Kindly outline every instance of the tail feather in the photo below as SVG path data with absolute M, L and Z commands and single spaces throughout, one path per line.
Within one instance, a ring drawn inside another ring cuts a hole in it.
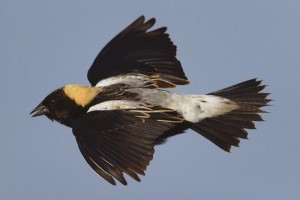
M 218 146 L 226 151 L 230 151 L 231 144 L 232 145 L 237 146 L 239 145 L 239 141 L 237 138 L 230 135 L 225 134 L 221 131 L 218 130 L 213 127 L 208 126 L 206 123 L 202 123 L 201 126 L 198 126 L 194 124 L 190 124 L 190 128 L 195 131 L 199 133 L 206 138 L 211 141 Z
M 255 129 L 255 125 L 252 121 L 248 120 L 246 121 L 239 118 L 235 117 L 232 116 L 227 114 L 227 115 L 220 116 L 213 118 L 213 120 L 219 123 L 222 123 L 229 126 L 242 128 L 249 129 Z
M 236 112 L 232 111 L 234 112 L 230 113 L 231 114 L 227 116 L 229 117 L 240 120 L 247 121 L 263 121 L 262 117 L 258 114 L 250 113 L 244 113 Z
M 255 125 L 252 121 L 263 121 L 262 116 L 261 118 L 260 113 L 264 113 L 266 111 L 261 110 L 261 107 L 268 106 L 268 104 L 271 100 L 266 98 L 270 93 L 264 93 L 260 92 L 267 86 L 261 84 L 262 81 L 258 81 L 257 79 L 252 79 L 232 86 L 209 94 L 210 95 L 214 95 L 228 99 L 234 102 L 238 105 L 238 108 L 230 112 L 223 115 L 217 116 L 210 118 L 206 118 L 201 121 L 197 123 L 193 123 L 189 122 L 189 127 L 195 131 L 199 133 L 211 141 L 215 144 L 222 149 L 226 151 L 230 151 L 231 146 L 239 146 L 240 139 L 238 138 L 247 139 L 248 132 L 244 129 L 255 129 Z
M 262 81 L 257 81 L 256 77 L 255 79 L 251 79 L 234 85 L 217 91 L 211 93 L 209 93 L 214 95 L 229 94 L 234 93 L 239 91 L 252 89 L 255 88 L 257 89 L 259 87 L 262 89 L 258 91 L 256 91 L 256 93 L 262 90 L 265 86 L 266 85 L 260 85 Z
M 267 86 L 265 85 L 260 85 L 262 81 L 258 81 L 257 79 L 253 79 L 246 81 L 218 91 L 209 94 L 219 96 L 232 100 L 236 103 L 244 104 L 250 106 L 252 106 L 258 108 L 265 106 L 269 105 L 268 104 L 271 100 L 266 97 L 270 94 L 268 93 L 259 93 Z
M 205 123 L 207 126 L 215 128 L 215 129 L 228 134 L 235 137 L 247 139 L 247 133 L 244 129 L 236 127 L 231 126 L 225 123 L 220 123 L 217 121 L 213 119 L 207 119 L 205 122 Z

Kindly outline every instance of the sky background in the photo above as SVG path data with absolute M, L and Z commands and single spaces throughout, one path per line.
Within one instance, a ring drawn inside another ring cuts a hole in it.
M 300 68 L 300 1 L 255 0 L 159 1 L 57 1 L 10 1 L 2 0 L 0 8 L 0 89 L 1 98 L 0 111 L 1 130 L 0 149 L 0 199 L 36 199 L 51 200 L 70 199 L 74 200 L 87 199 L 207 199 L 250 199 L 263 200 L 300 199 L 300 120 L 299 116 L 300 106 L 299 78 Z M 249 140 L 241 141 L 241 148 L 234 148 L 230 154 L 222 151 L 210 142 L 192 131 L 170 139 L 165 145 L 157 146 L 153 161 L 151 162 L 141 183 L 136 182 L 128 177 L 129 186 L 120 185 L 113 186 L 97 176 L 85 161 L 79 151 L 71 129 L 52 122 L 44 117 L 32 119 L 28 114 L 44 97 L 57 88 L 70 83 L 89 84 L 86 77 L 87 70 L 102 47 L 120 31 L 142 14 L 148 19 L 154 16 L 157 20 L 156 27 L 167 26 L 171 38 L 178 48 L 178 56 L 191 83 L 190 85 L 176 88 L 174 91 L 181 93 L 204 94 L 243 81 L 257 77 L 269 86 L 264 91 L 272 93 L 273 106 L 265 109 L 271 113 L 263 115 L 265 122 L 257 124 L 257 130 L 249 131 Z

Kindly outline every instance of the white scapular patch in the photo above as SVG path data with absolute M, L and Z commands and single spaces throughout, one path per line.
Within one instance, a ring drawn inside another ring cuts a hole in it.
M 148 109 L 146 105 L 147 104 L 145 104 L 141 102 L 132 101 L 126 100 L 109 100 L 111 101 L 106 101 L 95 105 L 89 108 L 90 109 L 86 112 L 98 111 L 103 110 L 114 110 L 131 109 Z
M 135 87 L 142 87 L 149 83 L 153 82 L 151 78 L 147 76 L 140 74 L 125 74 L 127 75 L 122 75 L 110 77 L 102 80 L 97 83 L 96 86 L 97 87 L 103 87 L 112 85 L 116 84 L 121 83 Z
M 191 122 L 196 123 L 206 118 L 208 118 L 226 114 L 227 113 L 238 108 L 239 106 L 231 100 L 225 98 L 212 95 L 199 95 L 179 94 L 173 93 L 166 91 L 159 90 L 134 88 L 135 89 L 128 89 L 131 91 L 140 94 L 142 101 L 148 104 L 155 105 L 174 110 L 181 114 L 184 118 L 186 120 Z

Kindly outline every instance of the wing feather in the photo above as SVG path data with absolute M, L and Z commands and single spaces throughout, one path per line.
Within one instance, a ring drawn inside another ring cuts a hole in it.
M 144 16 L 141 16 L 111 40 L 101 51 L 97 56 L 88 72 L 88 78 L 91 84 L 94 86 L 101 80 L 116 76 L 125 75 L 129 73 L 141 74 L 147 76 L 156 75 L 160 78 L 162 83 L 169 82 L 173 84 L 161 84 L 158 81 L 158 87 L 174 87 L 174 85 L 181 85 L 189 83 L 185 75 L 180 62 L 176 57 L 176 47 L 170 39 L 168 34 L 166 32 L 167 28 L 165 27 L 150 31 L 149 30 L 155 23 L 155 19 L 153 18 L 145 22 Z
M 114 178 L 126 186 L 127 183 L 125 179 L 123 173 L 127 174 L 135 180 L 140 181 L 138 175 L 144 175 L 144 172 L 152 159 L 154 152 L 154 146 L 158 138 L 166 132 L 175 126 L 175 123 L 165 122 L 161 122 L 164 120 L 169 120 L 170 111 L 163 110 L 150 113 L 147 113 L 150 118 L 142 118 L 138 117 L 142 111 L 138 112 L 132 112 L 129 110 L 112 110 L 108 111 L 95 111 L 89 112 L 77 119 L 73 127 L 73 132 L 76 138 L 79 148 L 85 159 L 94 170 L 98 174 L 110 183 L 116 185 Z

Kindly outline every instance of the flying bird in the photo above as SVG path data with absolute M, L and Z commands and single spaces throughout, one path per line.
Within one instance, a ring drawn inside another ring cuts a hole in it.
M 189 84 L 180 62 L 176 57 L 176 48 L 166 31 L 166 27 L 149 30 L 156 23 L 154 18 L 146 21 L 142 15 L 111 40 L 98 54 L 88 72 L 87 77 L 92 86 L 73 84 L 64 86 L 50 93 L 31 113 L 33 117 L 43 115 L 64 125 L 71 128 L 83 157 L 93 170 L 111 184 L 115 185 L 117 180 L 126 186 L 125 173 L 136 181 L 140 181 L 139 175 L 144 175 L 146 169 L 153 157 L 155 145 L 163 144 L 167 138 L 179 134 L 183 134 L 187 129 L 191 129 L 203 136 L 222 149 L 229 152 L 232 146 L 239 146 L 240 138 L 247 138 L 247 129 L 255 129 L 254 121 L 262 121 L 260 114 L 264 112 L 260 107 L 267 106 L 271 100 L 267 99 L 268 93 L 261 92 L 265 87 L 260 80 L 253 79 L 207 94 L 199 95 L 179 94 L 166 90 L 177 86 Z

